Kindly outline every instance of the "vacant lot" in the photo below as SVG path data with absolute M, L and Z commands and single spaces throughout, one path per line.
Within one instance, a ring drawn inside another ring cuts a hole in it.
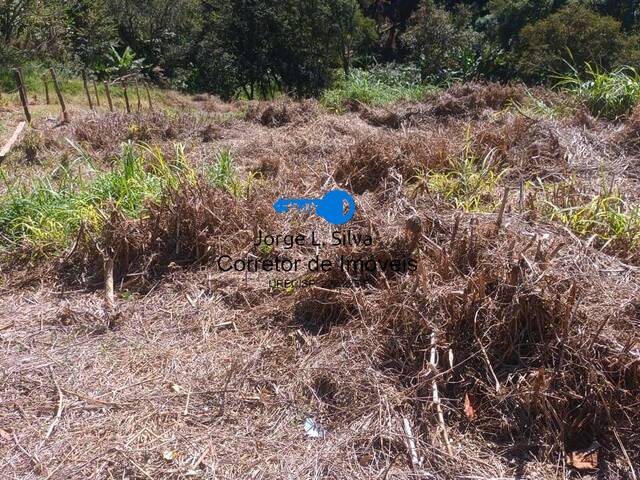
M 184 97 L 170 92 L 151 110 L 129 114 L 73 108 L 70 124 L 59 124 L 55 108 L 36 105 L 33 125 L 3 163 L 0 203 L 0 469 L 7 478 L 362 478 L 636 478 L 640 473 L 640 345 L 640 111 L 615 122 L 594 119 L 571 99 L 542 89 L 470 83 L 432 94 L 423 100 L 384 107 L 348 104 L 342 114 L 330 113 L 315 102 L 224 103 L 212 97 Z M 221 272 L 216 261 L 221 254 L 240 259 L 325 258 L 338 263 L 341 256 L 378 262 L 371 271 L 296 272 L 285 279 L 313 280 L 316 285 L 272 288 L 273 272 Z M 341 229 L 313 216 L 275 214 L 271 206 L 278 197 L 318 197 L 337 186 L 353 193 L 357 205 L 356 217 Z M 325 247 L 254 245 L 259 231 L 271 234 L 316 234 Z M 372 238 L 372 245 L 329 245 L 334 229 Z M 5 99 L 0 140 L 8 138 L 22 111 Z M 395 259 L 416 259 L 416 271 L 397 271 L 379 266 Z

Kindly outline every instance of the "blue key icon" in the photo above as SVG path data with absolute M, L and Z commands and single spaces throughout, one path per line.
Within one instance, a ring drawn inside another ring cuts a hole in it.
M 289 211 L 293 206 L 303 212 L 314 213 L 323 218 L 328 222 L 335 225 L 342 225 L 348 222 L 354 216 L 356 208 L 355 202 L 352 196 L 344 190 L 334 189 L 325 194 L 321 199 L 294 199 L 282 198 L 276 201 L 273 206 L 276 213 L 283 213 Z

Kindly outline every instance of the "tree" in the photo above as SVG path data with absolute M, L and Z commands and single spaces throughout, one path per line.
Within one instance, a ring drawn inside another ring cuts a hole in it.
M 363 50 L 370 45 L 376 36 L 375 27 L 375 22 L 371 19 L 366 18 L 361 11 L 360 6 L 356 0 L 329 0 L 329 4 L 333 21 L 331 25 L 337 46 L 337 49 L 345 75 L 348 76 L 355 53 L 359 50 Z
M 28 18 L 32 11 L 35 4 L 35 0 L 0 0 L 0 34 L 4 41 L 5 45 L 9 45 L 22 31 L 28 23 Z
M 588 3 L 599 13 L 612 16 L 620 21 L 624 30 L 629 31 L 638 26 L 640 22 L 640 0 L 592 0 Z
M 277 89 L 298 96 L 315 95 L 329 83 L 332 69 L 341 57 L 350 60 L 357 36 L 350 27 L 349 19 L 344 21 L 341 28 L 344 36 L 337 40 L 332 7 L 336 5 L 335 0 L 230 0 L 223 2 L 209 2 L 205 8 L 206 16 L 203 27 L 205 33 L 200 43 L 194 83 L 227 96 L 241 89 L 248 98 L 272 96 Z
M 481 20 L 491 37 L 497 39 L 503 47 L 511 47 L 514 40 L 525 25 L 529 24 L 543 18 L 553 11 L 558 5 L 564 3 L 564 0 L 489 0 L 488 7 L 489 15 Z
M 422 81 L 426 81 L 428 77 L 443 77 L 452 71 L 468 69 L 467 63 L 477 58 L 475 50 L 479 43 L 480 36 L 467 26 L 459 25 L 451 13 L 440 7 L 436 6 L 434 0 L 422 0 L 419 7 L 411 18 L 407 32 L 403 37 L 404 41 L 410 50 L 410 57 L 420 69 Z
M 184 64 L 187 58 L 194 54 L 193 47 L 197 43 L 200 33 L 202 17 L 202 2 L 198 0 L 107 0 L 110 11 L 114 14 L 121 45 L 130 47 L 147 61 L 150 67 L 159 66 L 171 75 L 176 67 Z
M 569 4 L 557 12 L 524 28 L 520 36 L 518 68 L 525 77 L 531 79 L 541 79 L 550 74 L 565 72 L 570 68 L 566 62 L 570 62 L 580 71 L 587 61 L 607 70 L 614 66 L 627 45 L 621 30 L 620 22 L 611 17 L 601 15 L 580 5 Z
M 396 61 L 404 59 L 406 52 L 402 44 L 401 39 L 407 30 L 411 17 L 418 8 L 420 4 L 420 0 L 404 0 L 400 1 L 378 0 L 360 0 L 364 15 L 375 20 L 378 40 L 378 45 L 374 52 L 383 60 L 389 60 Z
M 94 70 L 103 68 L 105 56 L 111 47 L 117 43 L 117 32 L 115 19 L 111 15 L 105 0 L 76 0 L 67 2 L 66 12 L 67 22 L 69 26 L 70 45 L 78 62 L 82 65 Z

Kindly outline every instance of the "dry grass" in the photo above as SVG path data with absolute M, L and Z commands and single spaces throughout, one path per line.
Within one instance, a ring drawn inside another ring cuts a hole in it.
M 487 110 L 499 110 L 507 106 L 509 102 L 520 101 L 524 98 L 524 88 L 517 86 L 503 85 L 492 83 L 483 84 L 475 83 L 466 83 L 455 85 L 443 93 L 436 96 L 434 100 L 433 114 L 439 117 L 456 117 L 465 116 L 479 117 L 485 114 Z
M 640 472 L 639 434 L 640 358 L 637 329 L 640 318 L 640 271 L 628 263 L 632 247 L 604 253 L 599 244 L 546 217 L 535 198 L 544 188 L 533 182 L 521 196 L 517 190 L 524 181 L 561 182 L 570 178 L 580 192 L 591 192 L 603 174 L 624 179 L 628 201 L 638 201 L 632 177 L 635 157 L 620 156 L 615 128 L 596 124 L 593 133 L 571 120 L 539 119 L 514 111 L 482 113 L 501 108 L 519 95 L 517 87 L 455 86 L 419 122 L 407 112 L 428 112 L 429 104 L 404 105 L 388 109 L 403 120 L 401 130 L 360 110 L 340 116 L 325 114 L 306 104 L 257 105 L 246 122 L 220 123 L 206 117 L 177 131 L 176 138 L 189 140 L 197 156 L 225 138 L 242 173 L 259 171 L 261 179 L 246 199 L 197 179 L 178 185 L 138 220 L 126 219 L 115 211 L 101 232 L 81 231 L 76 245 L 45 271 L 12 270 L 0 280 L 0 398 L 0 470 L 21 478 L 395 478 L 580 478 L 584 474 L 606 479 L 631 478 Z M 334 270 L 309 276 L 303 272 L 286 278 L 314 277 L 318 284 L 307 288 L 271 288 L 272 273 L 219 272 L 214 258 L 224 252 L 242 258 L 308 258 L 319 254 L 313 246 L 265 249 L 252 244 L 258 231 L 286 234 L 316 232 L 321 241 L 331 242 L 331 229 L 320 218 L 274 214 L 270 204 L 279 196 L 318 196 L 338 184 L 354 192 L 359 211 L 349 226 L 352 233 L 372 235 L 375 244 L 319 248 L 325 258 L 417 259 L 417 271 L 405 273 L 379 267 L 367 272 Z M 453 175 L 461 157 L 473 168 L 490 153 L 501 180 L 493 195 L 507 202 L 489 213 L 459 211 L 429 190 L 416 188 L 414 175 Z M 93 125 L 116 143 L 132 120 L 150 131 L 150 141 L 171 142 L 164 136 L 169 119 L 103 116 L 79 120 L 69 129 L 102 154 L 113 146 L 99 143 Z M 116 301 L 113 310 L 102 297 L 104 255 L 114 258 Z M 599 454 L 594 470 L 578 470 L 565 459 L 590 446 Z M 304 433 L 312 418 L 322 439 Z M 419 458 L 412 460 L 407 424 Z M 206 105 L 209 97 L 191 100 Z
M 184 140 L 200 129 L 201 120 L 195 115 L 186 113 L 174 114 L 163 112 L 144 112 L 127 115 L 123 113 L 104 114 L 99 116 L 90 115 L 80 118 L 73 124 L 75 140 L 97 152 L 109 151 L 123 142 L 129 140 L 145 142 L 158 142 Z
M 127 288 L 140 289 L 169 269 L 192 265 L 201 265 L 224 253 L 230 254 L 245 250 L 252 242 L 257 228 L 268 229 L 272 226 L 274 214 L 271 205 L 275 199 L 271 193 L 253 189 L 248 198 L 237 198 L 231 193 L 207 183 L 204 179 L 198 178 L 195 183 L 184 183 L 168 193 L 160 203 L 147 205 L 147 213 L 143 218 L 131 220 L 115 210 L 98 236 L 88 230 L 82 231 L 72 255 L 67 256 L 62 267 L 65 276 L 72 280 L 81 281 L 88 285 L 102 284 L 103 279 L 102 264 L 105 256 L 113 258 L 115 281 L 127 281 Z
M 316 101 L 312 100 L 308 100 L 301 102 L 294 102 L 287 100 L 276 102 L 255 102 L 250 105 L 245 117 L 248 121 L 254 121 L 269 127 L 279 127 L 290 123 L 299 124 L 308 122 L 317 116 L 318 112 L 318 105 Z

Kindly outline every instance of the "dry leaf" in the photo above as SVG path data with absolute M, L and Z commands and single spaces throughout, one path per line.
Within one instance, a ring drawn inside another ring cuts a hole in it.
M 359 462 L 361 466 L 365 467 L 370 466 L 373 460 L 373 456 L 369 453 L 366 453 L 358 457 L 358 462 Z
M 5 430 L 0 428 L 0 439 L 8 441 L 11 439 L 11 434 Z
M 469 393 L 465 393 L 464 404 L 464 410 L 465 414 L 469 420 L 474 420 L 476 416 L 475 410 L 471 402 L 471 400 L 468 394 Z
M 261 402 L 265 403 L 269 401 L 270 401 L 272 396 L 270 391 L 268 389 L 264 388 L 263 387 L 260 391 L 259 397 Z
M 598 464 L 598 450 L 599 446 L 597 443 L 589 448 L 584 450 L 571 452 L 566 456 L 566 464 L 578 470 L 592 470 L 597 468 Z

